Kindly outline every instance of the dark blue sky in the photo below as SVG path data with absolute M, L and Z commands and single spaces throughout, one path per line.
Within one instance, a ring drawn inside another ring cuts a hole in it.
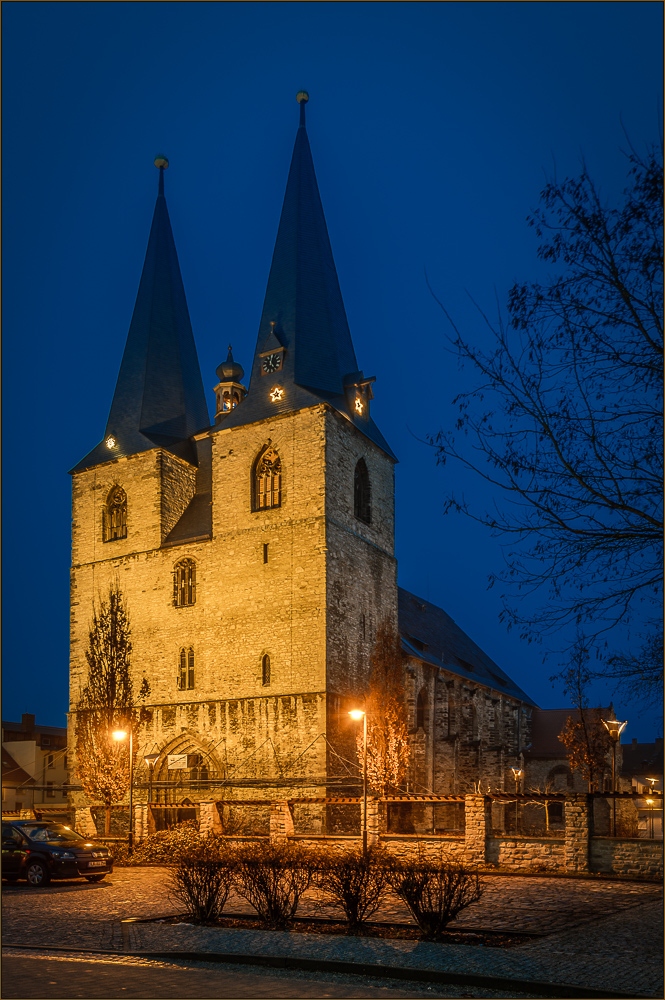
M 557 661 L 542 666 L 542 649 L 525 645 L 498 623 L 499 593 L 486 587 L 488 574 L 501 567 L 501 543 L 471 521 L 441 514 L 443 497 L 452 483 L 480 502 L 480 487 L 452 466 L 437 469 L 432 451 L 417 440 L 455 420 L 451 400 L 461 383 L 456 361 L 446 350 L 444 317 L 426 288 L 425 274 L 469 337 L 482 342 L 486 334 L 466 291 L 491 311 L 515 280 L 544 277 L 526 221 L 547 176 L 578 173 L 582 156 L 610 199 L 623 189 L 626 167 L 623 126 L 637 149 L 657 137 L 662 73 L 662 4 L 634 2 L 550 3 L 3 3 L 4 718 L 34 711 L 40 723 L 64 724 L 67 705 L 70 482 L 67 471 L 101 440 L 137 289 L 157 187 L 156 152 L 168 155 L 167 197 L 206 389 L 211 390 L 228 341 L 247 370 L 251 360 L 297 121 L 296 90 L 309 90 L 308 129 L 338 271 L 360 366 L 377 377 L 373 415 L 401 461 L 397 469 L 397 548 L 400 584 L 443 607 L 543 707 L 565 703 L 548 681 Z M 656 716 L 615 702 L 630 721 L 625 737 L 651 738 L 663 729 Z

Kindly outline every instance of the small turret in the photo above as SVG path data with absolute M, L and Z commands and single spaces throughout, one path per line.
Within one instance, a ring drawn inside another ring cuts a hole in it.
M 216 399 L 215 423 L 219 423 L 225 415 L 231 412 L 245 397 L 247 390 L 240 380 L 244 377 L 244 370 L 242 366 L 233 360 L 232 348 L 229 344 L 227 359 L 217 367 L 216 372 L 219 382 L 214 388 Z

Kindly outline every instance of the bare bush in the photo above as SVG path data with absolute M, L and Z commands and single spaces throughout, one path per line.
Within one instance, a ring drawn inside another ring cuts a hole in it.
M 339 906 L 344 912 L 348 924 L 347 933 L 356 935 L 367 920 L 377 911 L 389 888 L 389 877 L 387 857 L 383 850 L 371 847 L 365 855 L 361 850 L 347 851 L 340 855 L 329 855 L 321 856 L 318 864 L 317 883 L 327 900 Z
M 233 881 L 236 865 L 235 854 L 227 848 L 221 838 L 212 833 L 200 838 L 196 844 L 183 844 L 175 853 L 173 866 L 170 871 L 168 883 L 171 896 L 183 904 L 188 914 L 198 923 L 212 923 L 220 915 L 226 902 Z
M 396 894 L 405 902 L 426 940 L 435 941 L 441 940 L 447 924 L 472 903 L 480 899 L 483 889 L 478 875 L 465 869 L 461 865 L 448 862 L 443 857 L 435 861 L 420 860 L 413 864 L 400 863 L 394 866 L 389 875 L 391 885 Z
M 315 873 L 315 859 L 309 853 L 287 843 L 280 845 L 265 843 L 248 845 L 238 852 L 236 891 L 252 905 L 261 920 L 269 927 L 275 929 L 284 928 L 295 915 L 301 896 L 311 884 Z

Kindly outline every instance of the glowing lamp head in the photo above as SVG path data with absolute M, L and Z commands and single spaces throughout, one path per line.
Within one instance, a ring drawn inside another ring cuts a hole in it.
M 602 719 L 602 722 L 613 741 L 618 742 L 620 736 L 627 724 L 627 721 L 621 722 L 617 719 L 607 720 Z
M 116 446 L 116 439 L 113 435 L 109 435 L 105 440 L 106 447 L 110 450 L 114 449 Z
M 654 800 L 650 798 L 647 798 L 646 801 L 647 805 L 651 807 L 654 803 Z
M 122 741 L 126 739 L 128 734 L 125 730 L 116 730 L 112 732 L 112 738 L 116 741 Z
M 360 721 L 366 713 L 363 710 L 355 709 L 348 712 L 351 718 L 356 721 Z

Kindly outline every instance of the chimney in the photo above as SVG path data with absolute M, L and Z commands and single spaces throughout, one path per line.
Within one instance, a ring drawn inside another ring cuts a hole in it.
M 35 715 L 33 714 L 23 713 L 22 715 L 21 726 L 24 731 L 30 731 L 34 730 L 35 724 Z
M 635 746 L 637 745 L 637 738 L 632 737 L 632 745 Z

